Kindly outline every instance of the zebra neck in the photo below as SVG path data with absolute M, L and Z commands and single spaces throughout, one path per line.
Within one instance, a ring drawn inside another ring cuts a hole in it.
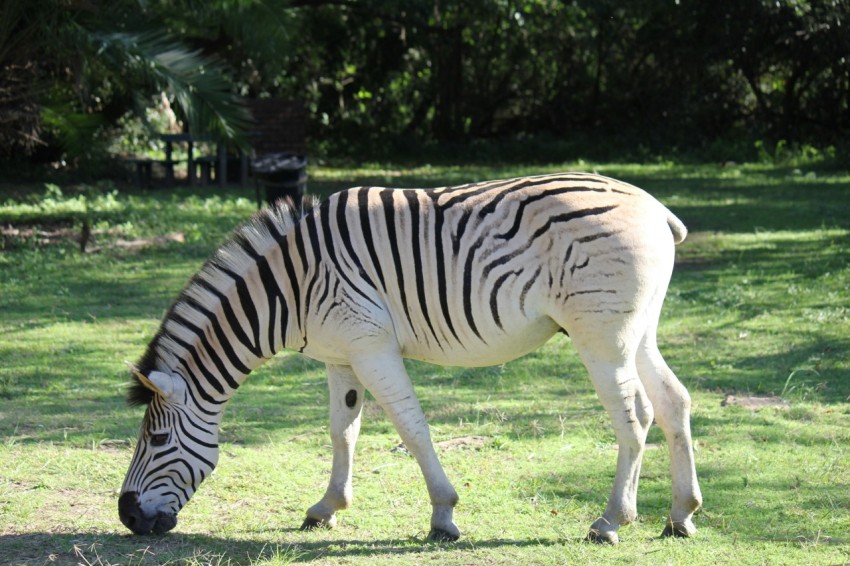
M 172 368 L 183 376 L 196 395 L 196 401 L 210 407 L 224 405 L 253 370 L 285 348 L 303 349 L 300 310 L 300 281 L 307 266 L 290 238 L 264 225 L 251 224 L 251 230 L 244 228 L 229 242 L 196 274 L 167 315 L 157 343 L 158 356 L 166 367 Z

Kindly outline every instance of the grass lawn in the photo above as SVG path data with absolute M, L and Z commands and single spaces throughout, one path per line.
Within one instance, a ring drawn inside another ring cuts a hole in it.
M 255 372 L 231 402 L 224 420 L 219 467 L 182 512 L 176 530 L 164 536 L 133 537 L 117 520 L 117 498 L 144 410 L 125 406 L 126 360 L 137 360 L 176 293 L 228 233 L 255 210 L 252 191 L 185 188 L 147 192 L 0 185 L 0 519 L 0 564 L 283 564 L 305 562 L 353 564 L 717 564 L 838 564 L 850 562 L 850 175 L 757 165 L 709 166 L 568 163 L 541 167 L 512 166 L 313 168 L 309 190 L 320 195 L 354 185 L 433 186 L 562 170 L 595 170 L 645 187 L 676 212 L 692 232 L 680 247 L 660 331 L 661 351 L 692 394 L 696 458 L 705 504 L 695 521 L 699 533 L 691 540 L 659 539 L 670 504 L 669 458 L 659 429 L 652 427 L 641 478 L 638 522 L 622 528 L 618 547 L 597 546 L 582 541 L 590 524 L 603 510 L 613 481 L 616 447 L 612 429 L 567 338 L 559 335 L 538 351 L 505 366 L 471 370 L 409 363 L 443 463 L 461 498 L 454 517 L 464 534 L 458 543 L 427 543 L 430 506 L 421 473 L 378 406 L 368 401 L 356 458 L 354 507 L 341 513 L 335 531 L 299 532 L 305 510 L 324 493 L 331 461 L 324 366 L 297 354 L 282 354 Z M 85 255 L 71 238 L 86 218 L 95 232 Z M 749 407 L 750 397 L 770 397 L 767 407 Z

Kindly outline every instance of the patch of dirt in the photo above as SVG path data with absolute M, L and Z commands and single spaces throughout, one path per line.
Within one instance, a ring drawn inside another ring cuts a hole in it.
M 16 243 L 23 240 L 32 241 L 39 245 L 56 245 L 71 241 L 85 249 L 85 253 L 97 253 L 106 248 L 118 248 L 130 251 L 134 251 L 151 246 L 161 246 L 172 242 L 185 243 L 185 236 L 181 231 L 151 238 L 144 238 L 129 240 L 120 237 L 111 242 L 106 241 L 103 246 L 93 245 L 99 237 L 107 236 L 112 237 L 123 235 L 115 229 L 103 230 L 87 230 L 58 225 L 38 227 L 22 225 L 0 227 L 0 250 L 12 249 Z
M 788 409 L 790 406 L 788 402 L 776 396 L 769 396 L 763 397 L 751 396 L 739 397 L 733 394 L 727 394 L 725 398 L 721 403 L 721 406 L 740 406 L 754 411 L 758 411 L 764 408 L 771 408 Z
M 477 436 L 465 436 L 434 443 L 434 447 L 447 451 L 455 449 L 480 449 L 484 447 L 491 441 L 491 437 Z M 404 443 L 400 443 L 389 451 L 392 453 L 398 453 L 406 455 L 410 454 Z
M 80 230 L 58 224 L 51 226 L 36 227 L 24 225 L 0 227 L 0 236 L 4 242 L 4 248 L 10 247 L 14 240 L 34 240 L 37 244 L 42 245 L 57 244 L 68 240 L 79 243 L 80 239 Z
M 116 247 L 132 250 L 140 249 L 145 247 L 154 246 L 159 246 L 164 245 L 170 242 L 185 243 L 185 238 L 184 234 L 180 232 L 163 235 L 148 239 L 142 239 L 128 240 L 118 239 L 112 244 Z
M 463 448 L 482 449 L 492 438 L 481 436 L 466 436 L 464 437 L 454 438 L 436 443 L 436 446 L 446 451 L 450 450 Z

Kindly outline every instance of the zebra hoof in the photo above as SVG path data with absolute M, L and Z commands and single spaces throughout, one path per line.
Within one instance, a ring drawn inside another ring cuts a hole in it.
M 302 524 L 300 528 L 301 531 L 310 531 L 321 528 L 326 529 L 332 529 L 335 525 L 335 517 L 328 521 L 317 519 L 311 517 L 307 517 Z
M 428 536 L 428 540 L 435 542 L 453 542 L 458 540 L 460 536 L 459 534 L 454 534 L 442 529 L 432 528 Z
M 619 541 L 617 532 L 612 530 L 608 531 L 603 531 L 591 528 L 585 540 L 591 542 L 598 544 L 606 544 L 617 545 Z
M 696 533 L 696 529 L 691 521 L 687 520 L 682 522 L 674 523 L 670 520 L 660 535 L 663 538 L 671 537 L 682 538 L 689 538 Z

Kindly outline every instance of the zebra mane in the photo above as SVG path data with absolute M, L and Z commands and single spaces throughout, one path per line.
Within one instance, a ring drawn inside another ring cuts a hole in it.
M 167 311 L 155 336 L 149 343 L 145 352 L 136 365 L 144 376 L 155 370 L 164 371 L 172 370 L 177 365 L 183 350 L 172 338 L 166 328 L 170 320 L 187 309 L 186 305 L 191 302 L 212 302 L 209 294 L 202 289 L 223 270 L 241 274 L 254 265 L 255 260 L 243 252 L 240 242 L 249 244 L 256 250 L 262 250 L 279 244 L 289 231 L 318 204 L 318 198 L 304 198 L 301 210 L 292 205 L 290 201 L 278 200 L 274 206 L 263 209 L 234 231 L 230 238 L 209 258 L 203 266 L 189 281 Z M 131 406 L 149 405 L 153 398 L 153 392 L 144 385 L 136 375 L 132 375 L 127 392 L 127 403 Z M 217 306 L 213 304 L 207 304 L 211 309 Z

